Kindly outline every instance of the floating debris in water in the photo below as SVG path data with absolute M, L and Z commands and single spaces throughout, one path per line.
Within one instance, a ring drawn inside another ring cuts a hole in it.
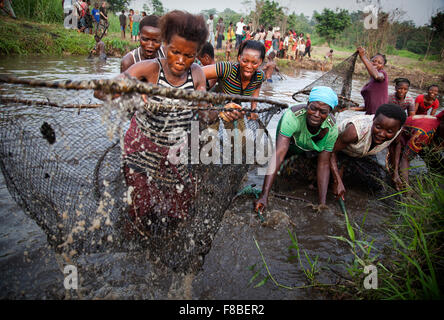
M 40 130 L 43 136 L 43 138 L 47 140 L 49 144 L 54 144 L 56 140 L 55 132 L 53 128 L 46 122 L 44 122 L 41 127 Z

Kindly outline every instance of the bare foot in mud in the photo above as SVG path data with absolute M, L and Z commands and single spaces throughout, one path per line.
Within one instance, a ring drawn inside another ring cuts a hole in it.
M 306 207 L 310 207 L 311 208 L 318 213 L 322 213 L 320 212 L 325 211 L 329 210 L 329 207 L 327 205 L 323 204 L 316 205 L 312 203 L 310 203 L 306 205 Z

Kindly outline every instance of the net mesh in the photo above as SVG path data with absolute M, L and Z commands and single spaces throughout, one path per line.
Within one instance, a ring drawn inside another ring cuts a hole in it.
M 266 127 L 272 117 L 286 108 L 287 104 L 269 99 L 258 98 L 257 120 L 249 120 L 251 98 L 159 87 L 129 80 L 98 80 L 79 82 L 52 82 L 0 77 L 0 98 L 0 164 L 8 189 L 15 200 L 46 233 L 49 244 L 67 260 L 74 261 L 81 255 L 95 252 L 145 250 L 152 261 L 159 262 L 177 271 L 198 270 L 210 248 L 223 216 L 239 189 L 247 172 L 255 167 L 266 165 L 273 149 Z M 130 127 L 130 120 L 134 113 L 173 114 L 186 110 L 192 111 L 195 117 L 201 109 L 221 111 L 225 104 L 233 101 L 242 104 L 246 114 L 234 127 L 220 120 L 210 126 L 214 131 L 208 131 L 208 126 L 196 120 L 198 130 L 197 139 L 198 161 L 193 162 L 193 123 L 187 135 L 189 143 L 180 153 L 189 157 L 183 167 L 190 181 L 184 182 L 185 178 L 168 181 L 172 168 L 158 160 L 155 175 L 147 175 L 157 193 L 156 206 L 150 205 L 151 213 L 144 216 L 131 215 L 131 210 L 136 206 L 133 187 L 128 179 L 134 169 L 125 163 L 125 135 Z M 353 56 L 301 91 L 307 90 L 316 85 L 328 85 L 344 98 L 350 97 L 352 75 L 356 56 Z M 186 206 L 185 214 L 179 217 L 163 214 L 170 209 L 162 205 L 167 202 L 176 207 Z M 189 201 L 174 203 L 174 195 L 180 198 L 183 189 L 191 195 Z M 106 94 L 105 103 L 93 97 L 94 90 L 100 90 Z M 120 93 L 120 97 L 111 100 L 111 94 Z
M 333 89 L 338 96 L 338 105 L 334 111 L 336 112 L 357 104 L 357 103 L 351 100 L 353 74 L 357 57 L 358 55 L 356 51 L 355 53 L 337 65 L 333 66 L 331 70 L 302 89 L 293 94 L 293 99 L 300 101 L 304 94 L 308 95 L 313 87 L 318 86 L 327 86 Z
M 265 157 L 269 152 L 268 138 L 265 127 L 273 115 L 281 110 L 281 106 L 264 103 L 258 104 L 259 120 L 248 120 L 246 116 L 242 121 L 246 130 L 230 136 L 226 132 L 223 121 L 219 122 L 219 130 L 212 133 L 220 143 L 211 150 L 215 153 L 211 164 L 187 164 L 186 169 L 193 176 L 195 189 L 185 218 L 179 219 L 154 214 L 135 219 L 129 215 L 131 202 L 122 160 L 125 133 L 128 129 L 130 116 L 136 112 L 171 112 L 175 110 L 207 108 L 198 105 L 199 98 L 190 104 L 191 98 L 182 99 L 176 98 L 173 104 L 149 105 L 138 92 L 128 92 L 113 100 L 109 99 L 102 105 L 94 99 L 92 90 L 70 90 L 59 88 L 49 88 L 47 82 L 44 87 L 37 87 L 26 84 L 3 84 L 1 89 L 0 142 L 1 167 L 9 190 L 13 197 L 46 233 L 49 243 L 67 259 L 72 260 L 85 253 L 111 251 L 146 250 L 153 258 L 176 270 L 196 269 L 200 267 L 204 256 L 208 252 L 223 215 L 239 188 L 244 176 L 258 162 L 247 159 L 244 152 L 238 164 L 234 154 L 225 159 L 224 147 L 235 153 L 236 149 L 226 144 L 234 142 L 243 146 L 244 151 L 249 142 L 263 142 Z M 181 187 L 180 181 L 167 185 L 160 176 L 155 179 L 161 197 L 167 197 Z M 199 142 L 199 155 L 204 145 L 213 140 L 209 138 Z M 206 99 L 218 97 L 219 105 L 225 101 L 216 94 L 207 94 Z M 201 137 L 207 128 L 201 125 L 197 138 Z M 261 128 L 265 129 L 262 135 L 257 135 Z M 120 92 L 115 88 L 108 91 Z M 250 108 L 247 101 L 244 108 Z

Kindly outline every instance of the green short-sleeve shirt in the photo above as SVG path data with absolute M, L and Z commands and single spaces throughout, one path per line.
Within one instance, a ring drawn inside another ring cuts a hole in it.
M 327 127 L 329 129 L 326 135 L 320 140 L 315 142 L 312 138 L 320 133 L 311 134 L 307 128 L 306 115 L 307 111 L 306 108 L 302 108 L 295 111 L 290 107 L 281 118 L 278 125 L 277 134 L 281 134 L 287 137 L 293 137 L 297 147 L 303 151 L 318 151 L 316 152 L 327 151 L 332 152 L 338 135 L 338 129 L 334 119 L 330 114 L 327 118 L 321 125 L 321 127 L 319 131 Z

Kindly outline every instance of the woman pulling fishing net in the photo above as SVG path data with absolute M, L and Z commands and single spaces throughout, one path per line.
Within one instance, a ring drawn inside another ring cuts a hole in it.
M 319 201 L 319 205 L 315 208 L 319 210 L 326 208 L 326 198 L 328 187 L 330 173 L 329 164 L 330 158 L 338 135 L 338 131 L 332 111 L 338 105 L 338 98 L 335 92 L 331 88 L 323 86 L 319 86 L 312 89 L 309 96 L 309 100 L 307 105 L 298 105 L 291 107 L 284 113 L 279 122 L 276 133 L 276 151 L 273 155 L 265 177 L 261 194 L 255 205 L 256 210 L 262 210 L 268 205 L 268 197 L 274 181 L 284 161 L 294 157 L 307 156 L 307 154 L 315 152 L 317 156 L 317 178 Z
M 124 136 L 123 168 L 128 188 L 128 196 L 130 207 L 130 217 L 137 223 L 144 222 L 143 226 L 154 224 L 171 224 L 187 217 L 189 208 L 195 193 L 195 186 L 196 182 L 186 163 L 172 164 L 167 157 L 172 147 L 177 146 L 177 142 L 170 138 L 186 135 L 190 132 L 191 121 L 197 117 L 205 120 L 217 118 L 217 113 L 211 113 L 199 111 L 197 115 L 190 109 L 179 109 L 163 111 L 146 108 L 136 111 L 131 120 L 129 128 Z M 159 22 L 162 39 L 165 46 L 166 58 L 146 60 L 133 65 L 117 78 L 131 77 L 164 87 L 190 90 L 205 91 L 205 76 L 200 67 L 194 63 L 197 54 L 205 43 L 208 33 L 204 19 L 199 16 L 176 10 L 164 15 Z M 172 105 L 181 101 L 158 96 L 152 97 L 141 96 L 147 102 L 162 105 L 168 104 Z

